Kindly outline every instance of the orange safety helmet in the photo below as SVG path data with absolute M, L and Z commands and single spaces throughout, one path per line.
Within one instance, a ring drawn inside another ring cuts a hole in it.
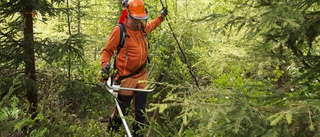
M 136 19 L 143 20 L 149 19 L 147 18 L 149 17 L 145 8 L 144 3 L 142 0 L 125 0 L 125 3 L 124 4 L 126 9 L 127 9 L 130 16 Z

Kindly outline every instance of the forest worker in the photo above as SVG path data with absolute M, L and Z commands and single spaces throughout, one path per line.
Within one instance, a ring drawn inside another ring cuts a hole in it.
M 125 12 L 122 12 L 122 16 L 125 15 L 125 21 L 121 17 L 119 23 L 123 23 L 125 27 L 127 35 L 123 47 L 119 50 L 118 54 L 115 59 L 116 65 L 117 73 L 115 77 L 115 84 L 120 84 L 121 87 L 133 88 L 137 88 L 142 89 L 146 87 L 148 83 L 141 83 L 137 81 L 148 80 L 148 75 L 145 67 L 146 65 L 148 52 L 147 51 L 147 44 L 146 35 L 158 27 L 164 19 L 167 14 L 167 8 L 163 8 L 160 15 L 151 21 L 146 23 L 146 21 L 149 17 L 142 0 L 124 0 L 123 3 Z M 132 99 L 133 99 L 134 113 L 134 117 L 135 121 L 132 126 L 133 130 L 133 136 L 138 136 L 137 132 L 141 127 L 145 121 L 145 117 L 143 115 L 145 111 L 147 92 L 122 91 L 124 90 L 118 92 L 118 99 L 122 112 L 126 115 Z M 101 61 L 102 71 L 109 73 L 110 66 L 109 62 L 114 52 L 117 48 L 120 42 L 120 27 L 116 26 L 112 31 L 107 42 L 106 46 L 102 49 Z M 117 110 L 115 109 L 109 120 L 108 130 L 117 130 L 121 123 L 121 119 L 119 118 Z

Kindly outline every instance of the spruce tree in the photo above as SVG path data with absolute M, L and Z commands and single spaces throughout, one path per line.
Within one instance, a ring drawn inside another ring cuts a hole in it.
M 1 49 L 0 54 L 0 65 L 1 73 L 0 77 L 1 81 L 0 85 L 1 103 L 0 102 L 2 108 L 13 96 L 17 96 L 23 100 L 27 99 L 29 105 L 28 112 L 33 120 L 37 115 L 38 97 L 38 91 L 36 63 L 36 56 L 42 54 L 40 49 L 42 45 L 40 41 L 36 41 L 35 38 L 34 28 L 35 26 L 34 21 L 37 15 L 37 14 L 48 15 L 54 15 L 53 12 L 54 9 L 52 4 L 59 1 L 51 1 L 52 3 L 45 0 L 36 1 L 32 0 L 24 0 L 20 1 L 0 1 L 0 8 L 2 9 L 0 13 L 0 45 Z

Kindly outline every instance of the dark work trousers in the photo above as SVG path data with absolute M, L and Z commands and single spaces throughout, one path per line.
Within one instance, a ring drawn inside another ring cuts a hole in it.
M 145 122 L 145 116 L 144 118 L 146 104 L 147 94 L 147 92 L 131 91 L 119 91 L 118 96 L 118 101 L 122 111 L 124 115 L 127 115 L 130 107 L 131 101 L 133 98 L 133 110 L 135 122 L 134 121 L 132 126 L 133 132 L 133 136 L 136 137 L 143 137 L 143 135 L 138 133 L 139 130 L 142 129 Z M 138 82 L 141 80 L 148 80 L 148 76 L 146 72 L 145 74 L 140 77 L 134 78 L 127 78 L 121 81 L 120 87 L 125 87 L 142 89 L 146 87 L 148 83 L 144 82 Z M 118 114 L 117 110 L 115 110 L 111 117 L 110 122 L 115 124 L 119 126 L 122 122 Z
M 132 98 L 133 98 L 133 108 L 135 123 L 134 121 L 132 127 L 133 131 L 133 137 L 143 137 L 143 135 L 138 134 L 138 132 L 142 127 L 143 129 L 143 125 L 145 122 L 145 116 L 144 118 L 146 103 L 147 93 L 145 92 L 134 92 L 133 96 L 130 96 L 118 95 L 118 99 L 121 110 L 125 116 L 128 114 L 128 111 L 130 107 L 130 103 Z M 120 125 L 122 122 L 118 114 L 117 110 L 115 110 L 114 114 L 111 119 L 114 124 Z

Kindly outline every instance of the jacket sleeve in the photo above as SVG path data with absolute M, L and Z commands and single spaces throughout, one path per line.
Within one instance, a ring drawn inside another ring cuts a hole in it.
M 149 33 L 155 29 L 160 25 L 163 20 L 163 19 L 160 14 L 159 16 L 152 20 L 148 22 L 145 29 L 146 33 Z
M 114 52 L 115 49 L 116 51 L 118 44 L 119 46 L 120 38 L 120 28 L 117 26 L 112 30 L 111 35 L 110 35 L 105 47 L 102 49 L 101 60 L 101 67 L 103 67 L 107 64 L 106 63 L 110 62 L 110 60 Z

